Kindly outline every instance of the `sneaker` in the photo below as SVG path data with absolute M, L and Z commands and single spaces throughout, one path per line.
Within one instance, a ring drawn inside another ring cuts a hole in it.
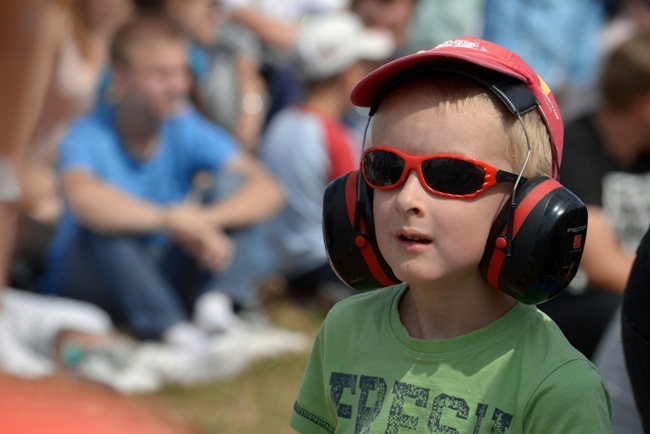
M 113 343 L 94 347 L 83 347 L 73 344 L 67 344 L 63 346 L 61 354 L 61 362 L 64 367 L 79 377 L 103 384 L 123 393 L 149 393 L 159 390 L 162 386 L 161 377 L 155 372 L 141 367 L 137 360 L 138 343 L 120 340 Z
M 275 357 L 287 353 L 299 353 L 304 352 L 311 348 L 312 341 L 305 333 L 286 329 L 273 325 L 267 315 L 256 312 L 246 312 L 238 321 L 236 327 L 231 328 L 231 334 L 238 338 L 241 346 L 247 350 L 253 358 L 262 358 Z
M 214 333 L 223 332 L 228 330 L 235 326 L 238 319 L 235 313 L 234 305 L 232 299 L 226 294 L 220 291 L 208 291 L 199 297 L 196 302 L 194 308 L 194 316 L 193 321 L 196 326 L 207 333 Z
M 225 335 L 218 340 L 209 339 L 204 348 L 186 347 L 162 343 L 151 343 L 144 345 L 137 357 L 138 363 L 141 367 L 157 373 L 166 385 L 173 385 L 190 386 L 228 379 L 239 375 L 249 366 L 250 356 L 235 339 L 226 339 Z

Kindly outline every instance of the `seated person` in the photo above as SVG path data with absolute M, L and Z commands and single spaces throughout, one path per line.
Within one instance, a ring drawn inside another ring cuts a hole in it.
M 634 254 L 650 222 L 650 192 L 648 185 L 650 178 L 650 118 L 646 115 L 650 107 L 650 68 L 645 60 L 650 46 L 650 34 L 640 34 L 615 49 L 604 63 L 598 82 L 598 90 L 602 100 L 598 107 L 569 123 L 566 127 L 564 161 L 560 175 L 564 185 L 570 189 L 587 205 L 589 212 L 589 229 L 578 276 L 571 284 L 568 291 L 540 306 L 559 326 L 572 344 L 588 357 L 592 358 L 596 347 L 620 305 L 634 258 Z
M 42 291 L 96 303 L 140 338 L 202 346 L 209 331 L 227 326 L 230 319 L 222 308 L 223 295 L 215 289 L 229 289 L 232 297 L 249 297 L 248 288 L 233 288 L 233 283 L 252 276 L 243 245 L 233 257 L 233 241 L 225 231 L 250 226 L 273 215 L 283 203 L 282 193 L 273 178 L 256 162 L 240 150 L 231 136 L 202 117 L 185 104 L 189 83 L 186 59 L 187 40 L 176 25 L 161 15 L 141 14 L 126 24 L 117 33 L 111 48 L 112 70 L 116 102 L 99 106 L 92 112 L 74 123 L 62 144 L 59 164 L 66 207 L 48 254 L 46 272 L 42 282 Z M 219 184 L 220 190 L 231 189 L 225 197 L 211 187 L 205 205 L 191 195 L 196 176 L 201 173 L 212 174 L 211 180 L 237 181 L 235 187 Z M 199 328 L 190 321 L 195 306 L 203 317 L 194 319 Z
M 268 226 L 269 243 L 276 254 L 278 271 L 288 278 L 288 295 L 301 302 L 317 302 L 329 305 L 350 293 L 335 275 L 328 262 L 322 235 L 322 198 L 327 184 L 338 176 L 357 168 L 360 148 L 341 120 L 350 108 L 349 95 L 353 85 L 368 71 L 371 61 L 381 61 L 391 55 L 394 45 L 390 33 L 367 30 L 360 19 L 350 12 L 314 17 L 306 23 L 298 37 L 297 50 L 298 66 L 307 91 L 305 99 L 280 111 L 271 121 L 262 142 L 261 157 L 284 187 L 288 200 L 287 206 Z

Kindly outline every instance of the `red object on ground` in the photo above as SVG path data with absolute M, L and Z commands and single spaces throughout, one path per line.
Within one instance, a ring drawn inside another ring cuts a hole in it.
M 66 378 L 51 378 L 35 380 L 28 380 L 0 374 L 0 431 L 5 434 L 197 434 L 178 418 L 173 417 L 166 408 L 142 397 L 126 396 L 100 386 Z

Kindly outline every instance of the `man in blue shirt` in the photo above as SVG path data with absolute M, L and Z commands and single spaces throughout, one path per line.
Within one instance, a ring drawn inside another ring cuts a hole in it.
M 75 123 L 61 145 L 59 167 L 67 207 L 48 255 L 48 268 L 43 283 L 45 291 L 97 303 L 118 318 L 140 338 L 201 344 L 202 332 L 190 320 L 193 308 L 222 284 L 216 277 L 250 270 L 234 252 L 234 243 L 225 231 L 249 226 L 268 218 L 278 211 L 283 202 L 282 194 L 276 183 L 260 164 L 245 154 L 228 134 L 202 117 L 185 103 L 190 82 L 186 61 L 187 43 L 181 31 L 171 22 L 160 16 L 142 15 L 123 27 L 115 37 L 111 51 L 115 104 L 102 105 Z M 211 195 L 207 204 L 195 197 L 197 174 L 211 174 L 211 179 L 237 179 L 237 187 L 226 196 Z

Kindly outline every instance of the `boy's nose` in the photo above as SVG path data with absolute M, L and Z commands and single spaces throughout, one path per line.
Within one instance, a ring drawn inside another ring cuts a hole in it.
M 428 194 L 421 184 L 418 176 L 415 170 L 410 170 L 403 184 L 399 187 L 396 199 L 396 207 L 401 212 L 416 211 L 414 212 L 419 213 L 423 210 L 422 201 L 428 197 Z

